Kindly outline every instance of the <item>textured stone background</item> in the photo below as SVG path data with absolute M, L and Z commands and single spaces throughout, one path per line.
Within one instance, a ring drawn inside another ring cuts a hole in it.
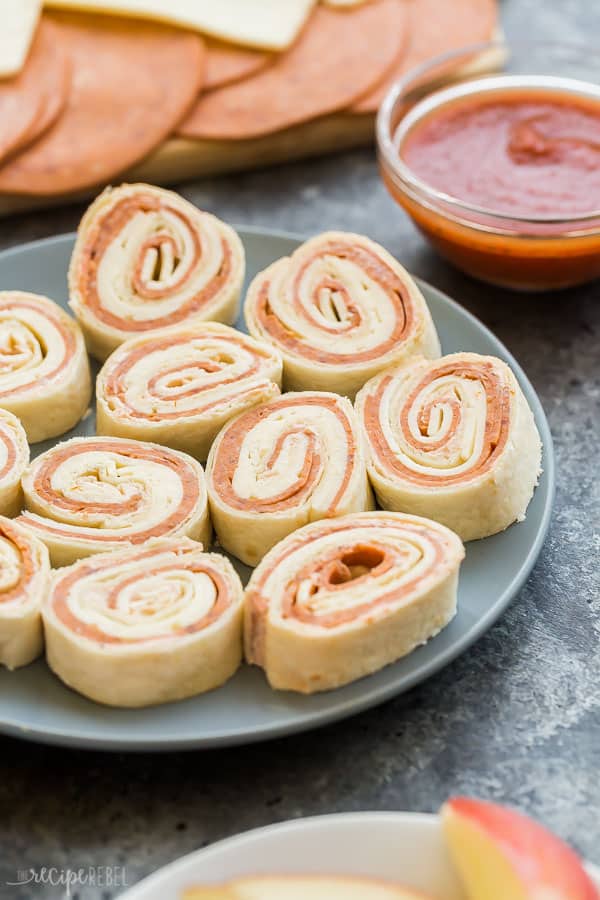
M 0 898 L 59 898 L 58 890 L 41 886 L 23 891 L 5 886 L 22 867 L 126 865 L 129 885 L 182 854 L 239 831 L 296 816 L 362 809 L 436 810 L 450 792 L 462 791 L 516 804 L 544 821 L 591 858 L 600 863 L 600 598 L 599 593 L 600 285 L 554 295 L 515 295 L 472 282 L 437 259 L 391 202 L 378 180 L 372 152 L 362 151 L 338 158 L 183 186 L 182 192 L 196 203 L 231 221 L 312 233 L 331 226 L 364 232 L 385 244 L 411 270 L 461 301 L 497 333 L 521 362 L 541 396 L 554 434 L 559 476 L 557 502 L 550 534 L 532 577 L 500 622 L 470 651 L 434 679 L 391 703 L 325 730 L 244 749 L 168 755 L 115 755 L 48 748 L 0 738 Z M 600 32 L 600 5 L 592 0 L 503 0 L 502 13 L 507 34 L 593 40 Z M 0 223 L 0 246 L 75 228 L 81 209 L 73 207 L 56 212 L 39 213 Z M 108 900 L 113 892 L 86 889 L 79 897 Z

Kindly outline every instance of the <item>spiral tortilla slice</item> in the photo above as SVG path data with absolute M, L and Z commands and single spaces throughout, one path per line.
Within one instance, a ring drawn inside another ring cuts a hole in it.
M 17 515 L 23 509 L 23 496 L 21 484 L 21 479 L 24 472 L 29 463 L 30 453 L 26 435 L 22 425 L 18 418 L 9 411 L 0 408 L 0 516 L 5 516 L 11 518 Z
M 202 552 L 202 546 L 186 538 L 150 541 L 143 547 L 99 554 L 55 573 L 47 602 L 43 607 L 48 662 L 52 670 L 70 687 L 98 702 L 119 707 L 141 707 L 182 699 L 216 688 L 232 676 L 241 662 L 243 589 L 239 577 L 226 557 Z
M 218 436 L 210 452 L 207 467 L 207 482 L 212 519 L 221 545 L 247 564 L 256 565 L 268 550 L 293 530 L 311 521 L 371 509 L 373 501 L 366 474 L 363 446 L 350 401 L 332 393 L 308 392 L 288 393 L 231 421 Z
M 46 596 L 50 578 L 50 564 L 46 547 L 24 528 L 7 518 L 0 516 L 0 664 L 12 669 L 29 664 L 42 652 L 43 644 L 42 625 L 40 611 L 42 603 Z
M 274 348 L 222 324 L 211 322 L 176 327 L 131 339 L 123 344 L 111 355 L 100 372 L 97 382 L 97 433 L 153 441 L 188 453 L 200 460 L 205 460 L 217 433 L 231 418 L 244 411 L 279 396 L 283 361 Z
M 424 518 L 395 513 L 367 512 L 309 524 L 276 545 L 256 568 L 246 589 L 245 650 L 247 660 L 263 668 L 272 688 L 310 693 L 332 689 L 366 676 L 403 657 L 438 633 L 452 619 L 456 610 L 458 570 L 465 553 L 460 539 L 446 527 Z
M 360 235 L 341 232 L 326 232 L 305 242 L 290 257 L 282 258 L 257 275 L 249 287 L 244 312 L 250 333 L 271 343 L 281 352 L 284 362 L 284 389 L 289 390 L 318 389 L 335 391 L 353 399 L 356 392 L 368 379 L 383 369 L 417 354 L 436 358 L 440 353 L 439 340 L 425 300 L 410 274 L 381 246 Z
M 56 24 L 54 39 L 72 61 L 71 90 L 63 113 L 55 126 L 33 144 L 0 168 L 0 192 L 29 195 L 61 195 L 104 183 L 140 160 L 170 135 L 197 95 L 202 83 L 204 63 L 204 49 L 200 36 L 156 24 L 102 16 L 61 13 L 44 14 L 43 19 Z
M 53 566 L 68 565 L 85 556 L 130 545 L 139 546 L 154 538 L 186 536 L 207 544 L 211 534 L 204 474 L 201 465 L 188 455 L 150 443 L 109 437 L 73 438 L 58 444 L 36 458 L 25 472 L 22 480 L 26 510 L 18 520 L 44 542 L 49 550 Z
M 124 185 L 115 189 L 107 188 L 89 207 L 80 224 L 69 270 L 70 303 L 84 331 L 89 352 L 102 361 L 126 339 L 157 329 L 193 321 L 216 320 L 230 324 L 236 320 L 245 267 L 244 249 L 236 232 L 216 217 L 200 210 L 174 192 L 143 184 Z
M 76 322 L 51 300 L 40 295 L 16 291 L 1 291 L 0 296 L 0 407 L 8 410 L 18 416 L 31 443 L 63 434 L 78 423 L 88 408 L 91 395 L 91 383 L 88 359 L 82 334 Z
M 368 468 L 370 479 L 380 503 L 384 508 L 429 516 L 453 529 L 466 541 L 494 534 L 523 519 L 541 470 L 541 443 L 532 413 L 511 369 L 498 358 L 470 353 L 455 353 L 432 362 L 422 359 L 383 373 L 368 382 L 356 398 L 356 410 L 369 450 Z
M 60 44 L 58 29 L 50 22 L 44 19 L 37 29 L 24 67 L 18 75 L 7 80 L 0 80 L 0 163 L 38 138 L 55 122 L 65 107 L 70 87 L 71 69 L 69 58 Z
M 454 0 L 447 2 L 436 0 L 397 0 L 397 14 L 402 23 L 408 17 L 406 24 L 408 33 L 406 52 L 401 55 L 389 75 L 374 89 L 352 105 L 352 112 L 370 114 L 375 113 L 386 94 L 395 81 L 405 75 L 417 66 L 424 64 L 441 54 L 453 51 L 469 45 L 492 40 L 498 23 L 497 0 Z
M 265 69 L 242 81 L 202 94 L 177 131 L 184 137 L 195 139 L 246 139 L 276 132 L 296 124 L 346 108 L 383 79 L 401 53 L 406 34 L 399 20 L 397 0 L 375 0 L 365 6 L 350 10 L 336 10 L 322 6 L 316 8 L 296 43 Z

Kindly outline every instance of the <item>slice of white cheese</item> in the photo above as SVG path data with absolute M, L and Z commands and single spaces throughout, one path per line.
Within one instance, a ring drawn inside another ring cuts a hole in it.
M 46 0 L 46 6 L 99 12 L 134 17 L 150 18 L 200 31 L 229 42 L 272 50 L 285 50 L 294 40 L 307 18 L 316 0 L 228 0 Z M 0 3 L 9 3 L 15 0 L 0 0 Z
M 0 78 L 16 75 L 22 68 L 26 59 L 33 36 L 35 32 L 43 0 L 0 0 Z

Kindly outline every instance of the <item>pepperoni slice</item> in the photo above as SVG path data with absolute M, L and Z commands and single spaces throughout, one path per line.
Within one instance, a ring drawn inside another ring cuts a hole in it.
M 247 78 L 266 66 L 277 58 L 276 54 L 256 49 L 231 44 L 211 38 L 205 38 L 207 54 L 205 79 L 202 90 L 206 91 Z
M 317 7 L 295 45 L 264 70 L 240 82 L 214 90 L 200 97 L 192 111 L 179 128 L 179 132 L 183 137 L 217 139 L 244 139 L 271 133 L 288 127 L 347 107 L 384 78 L 402 50 L 406 34 L 398 16 L 397 0 L 376 0 L 353 10 L 336 10 L 322 6 Z
M 194 34 L 152 23 L 84 14 L 53 13 L 43 15 L 43 25 L 49 20 L 55 25 L 54 38 L 71 59 L 73 69 L 72 86 L 66 106 L 57 124 L 33 145 L 0 168 L 0 191 L 7 193 L 46 195 L 64 194 L 104 183 L 145 156 L 171 133 L 197 95 L 202 83 L 205 57 L 202 39 Z
M 404 22 L 404 16 L 408 10 L 408 38 L 406 52 L 400 56 L 397 64 L 389 75 L 373 90 L 353 105 L 352 112 L 372 114 L 376 112 L 387 91 L 395 81 L 417 66 L 427 62 L 437 56 L 471 44 L 492 40 L 498 19 L 497 0 L 422 0 L 397 0 L 398 21 Z
M 69 55 L 61 44 L 59 31 L 49 20 L 45 19 L 39 24 L 25 65 L 19 75 L 7 80 L 0 80 L 0 162 L 34 141 L 54 123 L 66 105 L 71 79 L 71 69 Z

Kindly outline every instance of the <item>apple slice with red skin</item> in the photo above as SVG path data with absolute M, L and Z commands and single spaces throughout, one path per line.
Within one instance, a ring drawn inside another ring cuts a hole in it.
M 468 900 L 600 900 L 600 896 L 577 855 L 565 843 L 542 826 L 526 816 L 509 808 L 483 801 L 461 797 L 451 798 L 442 808 L 441 814 L 444 833 L 450 852 L 464 885 Z

